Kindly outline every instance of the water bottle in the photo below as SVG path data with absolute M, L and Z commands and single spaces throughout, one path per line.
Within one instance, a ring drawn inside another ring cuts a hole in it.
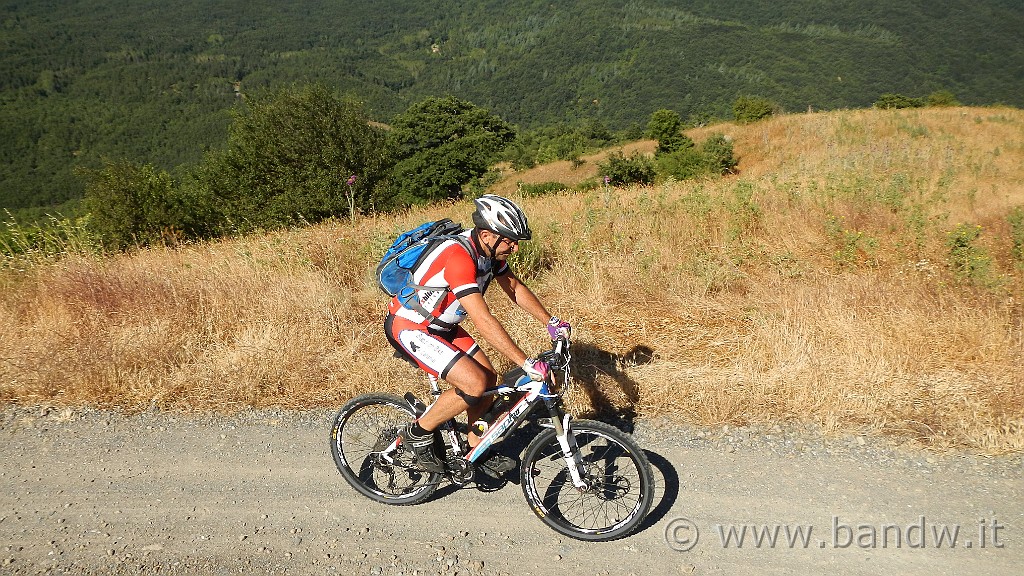
M 470 429 L 474 433 L 478 436 L 483 436 L 489 428 L 489 424 L 485 419 L 481 418 L 474 422 Z
M 477 420 L 473 424 L 469 429 L 479 436 L 483 436 L 497 417 L 510 408 L 512 403 L 512 395 L 508 394 L 501 394 L 496 397 L 490 408 Z

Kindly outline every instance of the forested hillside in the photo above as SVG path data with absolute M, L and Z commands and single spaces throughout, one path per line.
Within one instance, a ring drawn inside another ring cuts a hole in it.
M 395 0 L 385 3 L 309 0 L 273 1 L 181 0 L 172 3 L 149 0 L 0 0 L 0 208 L 51 206 L 82 196 L 83 185 L 73 169 L 99 166 L 103 158 L 152 163 L 167 169 L 198 161 L 206 150 L 225 145 L 230 108 L 244 104 L 245 97 L 287 84 L 320 82 L 363 100 L 371 114 L 384 122 L 425 97 L 450 94 L 485 107 L 521 128 L 595 119 L 616 130 L 644 123 L 653 111 L 668 107 L 685 118 L 726 117 L 736 96 L 751 94 L 769 98 L 789 110 L 867 107 L 885 92 L 922 96 L 944 88 L 965 104 L 1024 104 L 1024 6 L 1019 0 L 933 1 L 731 0 L 593 0 L 586 2 Z

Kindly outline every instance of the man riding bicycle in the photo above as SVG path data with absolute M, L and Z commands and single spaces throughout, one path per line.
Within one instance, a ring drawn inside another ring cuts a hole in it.
M 470 316 L 480 334 L 490 345 L 522 368 L 534 380 L 546 379 L 548 364 L 528 357 L 514 341 L 486 304 L 483 295 L 492 279 L 496 280 L 510 300 L 547 327 L 550 337 L 569 336 L 571 325 L 551 315 L 537 297 L 510 269 L 506 259 L 518 250 L 519 242 L 533 238 L 526 216 L 518 205 L 505 198 L 488 194 L 474 201 L 473 228 L 460 234 L 469 242 L 447 240 L 435 247 L 414 272 L 414 284 L 430 288 L 417 292 L 417 298 L 429 316 L 404 306 L 396 296 L 390 303 L 384 325 L 385 334 L 392 346 L 427 372 L 450 383 L 453 387 L 443 392 L 424 414 L 400 431 L 401 442 L 413 452 L 418 466 L 430 472 L 444 472 L 444 463 L 434 450 L 433 433 L 440 425 L 465 411 L 471 424 L 485 413 L 493 401 L 493 396 L 484 396 L 487 390 L 496 386 L 497 372 L 475 340 L 458 323 Z M 514 461 L 506 456 L 494 454 L 486 464 L 491 470 L 501 473 L 513 467 Z M 476 446 L 481 439 L 470 430 L 469 445 Z

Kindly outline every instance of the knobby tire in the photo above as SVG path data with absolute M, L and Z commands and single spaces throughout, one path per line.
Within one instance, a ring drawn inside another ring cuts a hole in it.
M 639 526 L 651 507 L 654 493 L 654 477 L 646 456 L 632 438 L 612 426 L 597 421 L 579 420 L 570 424 L 585 467 L 581 472 L 589 482 L 589 489 L 581 490 L 574 486 L 559 443 L 553 429 L 546 430 L 532 440 L 525 452 L 521 469 L 521 486 L 528 502 L 538 517 L 551 528 L 564 535 L 585 541 L 607 541 L 627 536 Z
M 419 503 L 430 497 L 436 489 L 441 475 L 420 470 L 411 464 L 411 455 L 400 448 L 393 453 L 394 464 L 379 460 L 378 453 L 393 442 L 402 426 L 414 419 L 414 412 L 405 400 L 389 394 L 367 394 L 352 399 L 337 414 L 332 427 L 330 439 L 332 455 L 340 473 L 353 488 L 363 495 L 375 501 L 391 505 L 411 505 Z

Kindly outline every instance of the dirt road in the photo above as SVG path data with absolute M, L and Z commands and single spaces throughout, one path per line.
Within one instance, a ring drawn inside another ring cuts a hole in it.
M 588 544 L 557 536 L 537 520 L 526 506 L 518 484 L 511 482 L 495 490 L 443 490 L 435 500 L 410 508 L 392 508 L 368 501 L 346 486 L 334 467 L 326 440 L 332 414 L 259 412 L 226 417 L 149 414 L 125 416 L 110 412 L 36 408 L 0 411 L 0 446 L 4 461 L 0 482 L 0 574 L 72 573 L 165 574 L 462 574 L 928 574 L 1017 574 L 1024 563 L 1024 469 L 1020 456 L 987 459 L 960 454 L 936 455 L 899 447 L 879 439 L 829 438 L 804 430 L 658 428 L 641 422 L 634 433 L 651 456 L 660 483 L 655 512 L 641 532 L 613 543 Z

